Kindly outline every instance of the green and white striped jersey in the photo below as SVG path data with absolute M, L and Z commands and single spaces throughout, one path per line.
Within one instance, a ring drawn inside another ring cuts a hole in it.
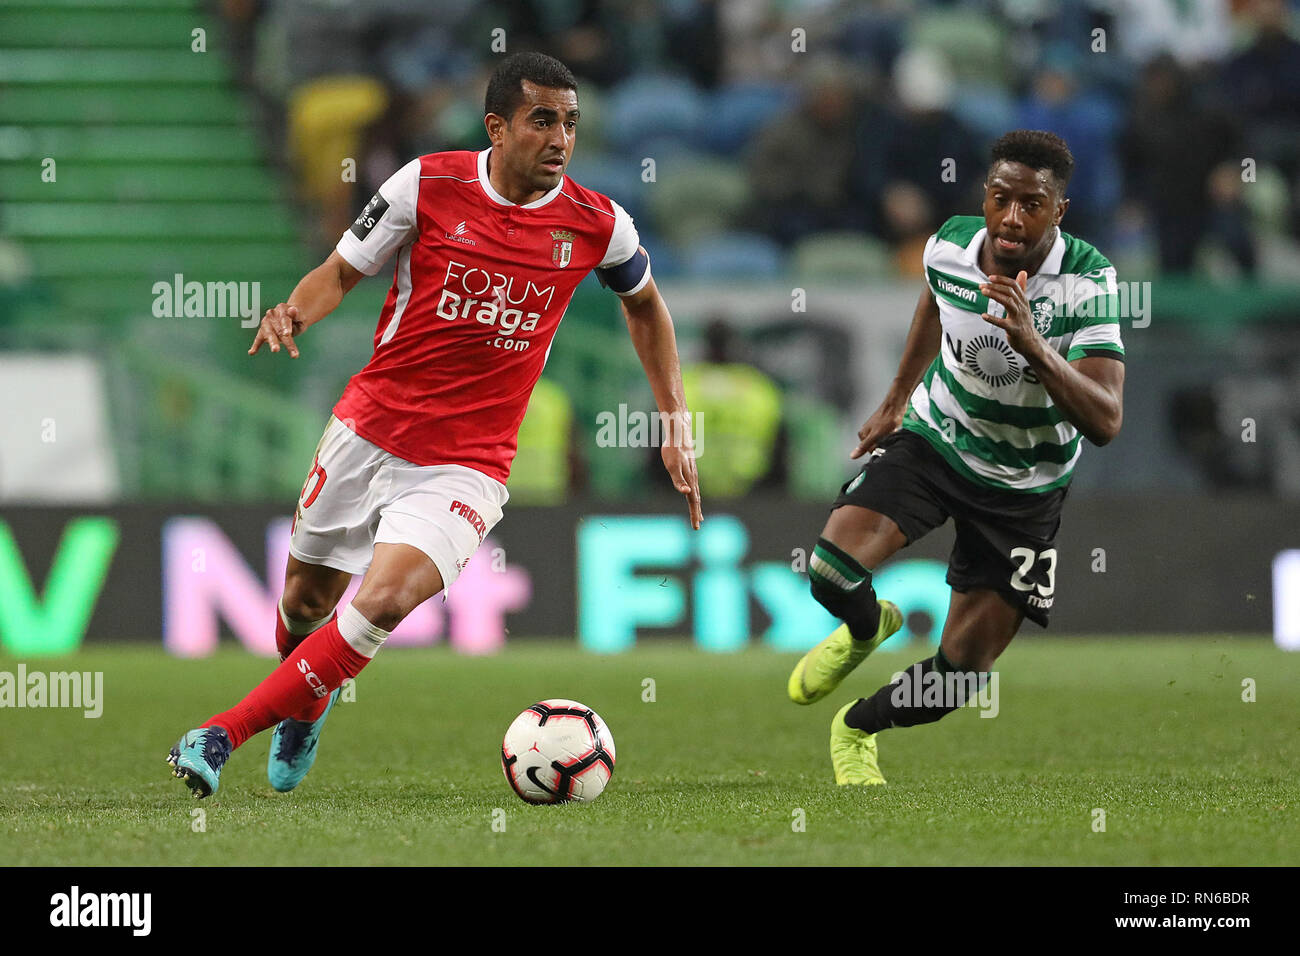
M 941 350 L 912 394 L 902 426 L 926 437 L 956 471 L 974 482 L 1004 490 L 1041 493 L 1067 484 L 1081 452 L 1081 436 L 1059 411 L 1027 362 L 1009 346 L 1005 332 L 981 318 L 982 313 L 1001 314 L 1004 308 L 978 291 L 988 278 L 979 265 L 979 254 L 987 233 L 982 217 L 960 216 L 949 219 L 927 243 L 923 259 L 928 283 L 938 302 L 942 329 Z M 1068 361 L 1095 354 L 1123 358 L 1115 268 L 1093 246 L 1060 231 L 1038 274 L 1028 277 L 1027 295 L 1039 333 Z

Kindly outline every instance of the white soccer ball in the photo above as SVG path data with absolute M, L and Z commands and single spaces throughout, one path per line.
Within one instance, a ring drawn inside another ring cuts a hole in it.
M 595 711 L 576 701 L 565 699 L 550 699 L 536 703 L 518 715 L 507 730 L 502 743 L 502 766 L 507 780 L 520 798 L 531 804 L 552 804 L 570 801 L 589 802 L 602 793 L 614 772 L 615 744 L 609 729 Z

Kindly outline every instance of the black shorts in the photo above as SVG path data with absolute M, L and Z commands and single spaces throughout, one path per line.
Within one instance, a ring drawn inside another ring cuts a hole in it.
M 957 538 L 950 557 L 946 581 L 953 590 L 991 589 L 1001 593 L 1033 622 L 1046 627 L 1054 598 L 1057 556 L 1054 541 L 1060 525 L 1060 514 L 1066 488 L 1039 493 L 1010 492 L 976 484 L 956 472 L 923 436 L 902 428 L 881 440 L 857 477 L 844 484 L 831 509 L 853 504 L 878 512 L 894 521 L 910 544 L 953 517 Z

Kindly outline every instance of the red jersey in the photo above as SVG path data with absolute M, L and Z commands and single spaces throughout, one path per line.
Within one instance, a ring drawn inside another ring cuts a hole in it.
M 349 381 L 333 413 L 361 437 L 399 457 L 419 465 L 461 464 L 505 483 L 516 450 L 517 435 L 532 389 L 542 373 L 554 335 L 578 284 L 593 269 L 601 269 L 603 281 L 621 295 L 634 294 L 650 279 L 649 267 L 630 216 L 613 201 L 566 178 L 537 201 L 522 205 L 511 203 L 494 190 L 487 175 L 490 150 L 433 153 L 409 162 L 381 187 L 337 245 L 338 254 L 362 273 L 375 275 L 395 250 L 398 254 L 393 283 L 379 318 L 372 360 Z

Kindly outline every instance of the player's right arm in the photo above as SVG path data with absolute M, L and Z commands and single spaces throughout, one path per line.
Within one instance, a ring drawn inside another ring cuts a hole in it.
M 301 331 L 328 315 L 363 276 L 375 275 L 395 252 L 417 238 L 416 210 L 422 162 L 417 156 L 388 178 L 363 209 L 326 261 L 302 278 L 287 301 L 267 310 L 248 354 L 255 354 L 264 341 L 274 353 L 284 346 L 293 359 L 299 355 L 294 339 Z
M 858 432 L 859 443 L 849 457 L 856 459 L 873 450 L 881 439 L 900 429 L 910 396 L 928 367 L 938 354 L 941 343 L 941 325 L 938 304 L 930 287 L 926 285 L 917 304 L 897 374 L 882 404 L 870 417 Z
M 278 304 L 265 313 L 248 354 L 255 355 L 263 343 L 268 344 L 272 352 L 278 352 L 282 345 L 292 358 L 299 358 L 299 353 L 294 338 L 311 325 L 325 317 L 339 305 L 345 295 L 364 277 L 364 273 L 349 264 L 337 251 L 333 251 L 325 262 L 305 275 L 298 283 L 287 301 Z

